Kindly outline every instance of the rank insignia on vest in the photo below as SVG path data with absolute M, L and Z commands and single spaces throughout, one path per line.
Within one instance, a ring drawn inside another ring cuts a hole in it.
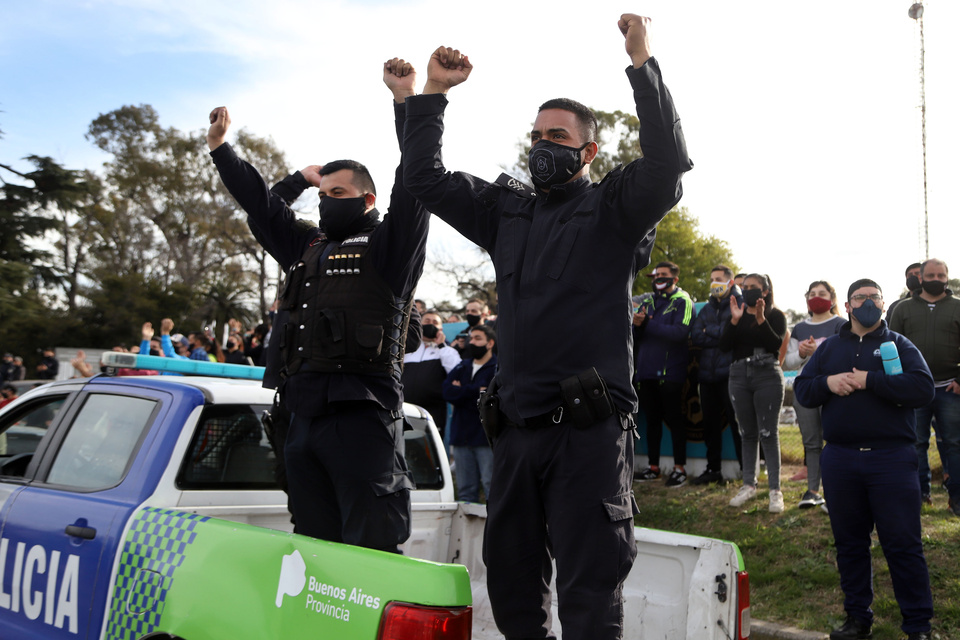
M 517 179 L 503 172 L 496 180 L 496 184 L 500 185 L 519 195 L 530 198 L 536 198 L 537 193 L 533 188 Z

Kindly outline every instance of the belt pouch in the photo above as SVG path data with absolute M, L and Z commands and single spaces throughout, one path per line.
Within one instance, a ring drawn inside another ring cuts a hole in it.
M 611 399 L 605 382 L 593 366 L 585 371 L 561 381 L 560 385 L 564 406 L 564 411 L 569 411 L 571 420 L 577 428 L 585 428 L 608 417 L 614 413 L 615 408 Z

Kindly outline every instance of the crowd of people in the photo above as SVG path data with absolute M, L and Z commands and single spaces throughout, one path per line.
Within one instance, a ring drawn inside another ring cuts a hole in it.
M 45 380 L 52 380 L 58 378 L 59 364 L 55 356 L 55 349 L 46 347 L 41 353 L 41 360 L 36 366 L 34 373 L 29 377 L 22 357 L 8 352 L 3 355 L 0 365 L 0 384 L 28 379 Z
M 923 504 L 931 504 L 928 452 L 931 428 L 936 430 L 951 513 L 960 517 L 960 346 L 960 301 L 948 287 L 948 266 L 943 260 L 929 259 L 906 268 L 906 295 L 886 307 L 882 289 L 871 279 L 860 279 L 849 286 L 844 307 L 849 320 L 840 316 L 838 291 L 825 279 L 811 282 L 805 295 L 809 317 L 788 328 L 784 314 L 775 307 L 771 278 L 761 273 L 736 274 L 719 264 L 710 273 L 711 297 L 696 316 L 691 299 L 678 287 L 680 268 L 671 262 L 659 262 L 651 273 L 653 294 L 634 298 L 635 382 L 648 429 L 648 465 L 635 473 L 640 482 L 661 478 L 659 463 L 663 422 L 671 429 L 675 466 L 665 480 L 669 488 L 686 483 L 686 420 L 681 409 L 681 391 L 689 363 L 688 344 L 698 348 L 699 391 L 708 461 L 706 470 L 692 483 L 720 482 L 721 417 L 725 412 L 734 435 L 743 482 L 729 506 L 740 508 L 758 495 L 759 453 L 765 454 L 770 513 L 785 510 L 780 477 L 779 415 L 784 396 L 784 368 L 797 370 L 794 405 L 804 447 L 807 488 L 798 507 L 829 506 L 847 618 L 830 636 L 832 640 L 857 640 L 871 637 L 872 603 L 871 531 L 875 529 L 887 560 L 905 631 L 911 639 L 929 638 L 933 607 L 928 570 L 923 552 L 920 512 Z
M 745 481 L 730 505 L 739 508 L 756 495 L 758 463 L 761 454 L 766 461 L 771 512 L 783 511 L 780 487 L 777 425 L 784 395 L 783 370 L 801 371 L 822 342 L 839 332 L 847 321 L 840 313 L 837 291 L 827 280 L 812 281 L 805 295 L 808 317 L 788 329 L 783 313 L 774 306 L 772 282 L 766 274 L 735 274 L 722 264 L 710 272 L 711 296 L 697 314 L 689 297 L 679 285 L 679 266 L 663 261 L 648 275 L 653 281 L 654 293 L 634 297 L 635 381 L 648 432 L 648 465 L 635 472 L 639 481 L 660 479 L 659 458 L 663 424 L 670 428 L 675 468 L 666 477 L 666 486 L 680 486 L 687 481 L 685 469 L 687 419 L 681 410 L 685 400 L 681 395 L 690 362 L 689 346 L 697 351 L 700 407 L 708 460 L 705 472 L 690 481 L 698 485 L 723 480 L 720 470 L 722 418 L 729 424 Z M 950 309 L 951 290 L 933 284 L 936 295 L 925 292 L 923 282 L 947 282 L 947 267 L 940 260 L 930 260 L 924 281 L 920 262 L 911 264 L 906 271 L 906 295 L 889 306 L 886 322 L 916 340 L 936 377 L 942 405 L 951 401 L 960 357 L 953 354 L 960 328 Z M 793 402 L 803 443 L 805 469 L 793 479 L 807 479 L 807 490 L 798 504 L 802 509 L 822 505 L 820 462 L 823 439 L 819 410 Z M 931 425 L 953 421 L 948 408 L 932 405 L 917 414 L 923 502 L 930 504 L 930 470 L 926 460 Z M 928 308 L 938 310 L 936 328 L 923 326 L 915 309 L 929 314 Z M 919 303 L 895 309 L 907 300 L 923 300 Z M 940 451 L 947 470 L 950 454 Z M 944 414 L 938 421 L 930 419 L 933 412 Z M 938 432 L 937 444 L 944 448 L 942 435 Z M 945 300 L 942 312 L 936 305 Z

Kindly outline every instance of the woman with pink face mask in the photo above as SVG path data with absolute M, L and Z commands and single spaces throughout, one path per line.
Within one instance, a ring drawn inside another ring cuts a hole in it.
M 826 281 L 812 281 L 805 296 L 810 317 L 801 321 L 792 328 L 783 369 L 800 371 L 820 344 L 829 337 L 837 334 L 845 320 L 839 316 L 837 308 L 837 295 L 833 286 Z M 808 488 L 799 503 L 799 508 L 806 509 L 825 504 L 820 492 L 821 477 L 820 470 L 820 455 L 823 443 L 820 408 L 807 408 L 794 401 L 794 406 L 804 447 L 807 472 L 806 476 Z

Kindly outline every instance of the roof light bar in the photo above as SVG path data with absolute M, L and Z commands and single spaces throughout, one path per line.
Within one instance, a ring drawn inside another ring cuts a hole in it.
M 108 367 L 147 370 L 193 375 L 228 378 L 262 380 L 266 368 L 262 367 L 163 357 L 116 352 L 104 352 L 101 357 L 101 364 Z

